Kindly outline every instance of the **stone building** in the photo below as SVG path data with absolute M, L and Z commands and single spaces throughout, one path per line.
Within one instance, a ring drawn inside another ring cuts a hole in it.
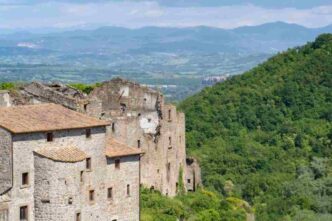
M 115 78 L 110 81 L 103 82 L 100 86 L 95 89 L 88 96 L 75 89 L 61 84 L 45 84 L 33 82 L 24 86 L 16 93 L 11 95 L 11 104 L 15 105 L 26 104 L 51 103 L 60 104 L 67 108 L 98 118 L 112 121 L 112 125 L 108 128 L 107 133 L 121 142 L 141 150 L 145 153 L 141 159 L 141 184 L 145 187 L 161 191 L 164 195 L 175 196 L 178 190 L 178 186 L 183 186 L 189 190 L 195 190 L 201 183 L 200 171 L 198 163 L 190 164 L 191 160 L 186 160 L 185 123 L 185 118 L 184 114 L 177 111 L 175 106 L 170 104 L 165 104 L 163 95 L 159 92 L 130 81 L 119 78 Z M 180 185 L 181 181 L 184 185 Z M 192 182 L 194 177 L 195 182 Z
M 0 221 L 7 221 L 26 220 L 31 221 L 92 221 L 96 220 L 105 221 L 110 221 L 122 220 L 135 221 L 139 220 L 139 190 L 140 178 L 139 174 L 141 150 L 129 147 L 107 136 L 107 127 L 109 122 L 101 120 L 76 112 L 55 104 L 40 104 L 0 108 Z

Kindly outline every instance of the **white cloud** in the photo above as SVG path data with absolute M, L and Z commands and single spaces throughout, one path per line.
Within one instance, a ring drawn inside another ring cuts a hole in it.
M 168 7 L 160 5 L 156 2 L 140 2 L 130 1 L 112 2 L 75 4 L 62 2 L 49 2 L 32 5 L 0 6 L 0 28 L 28 28 L 51 27 L 62 27 L 83 26 L 91 24 L 119 26 L 134 28 L 145 26 L 169 26 L 178 27 L 204 25 L 225 28 L 232 28 L 245 25 L 256 25 L 269 22 L 282 21 L 291 23 L 295 23 L 309 27 L 318 27 L 328 25 L 332 23 L 332 5 L 321 6 L 309 9 L 283 8 L 268 9 L 250 4 L 246 5 L 240 5 L 213 7 Z

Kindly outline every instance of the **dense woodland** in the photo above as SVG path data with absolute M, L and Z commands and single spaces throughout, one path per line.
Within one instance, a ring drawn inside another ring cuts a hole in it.
M 332 220 L 332 123 L 332 34 L 323 34 L 313 42 L 277 55 L 252 70 L 225 82 L 206 89 L 182 102 L 179 106 L 186 114 L 187 122 L 187 144 L 191 154 L 199 158 L 202 168 L 205 187 L 216 191 L 224 196 L 234 196 L 244 199 L 252 205 L 258 221 L 281 220 L 322 220 Z
M 180 103 L 179 108 L 186 113 L 187 125 L 187 143 L 189 154 L 195 156 L 201 163 L 205 187 L 194 193 L 182 194 L 172 199 L 161 196 L 159 192 L 141 189 L 142 221 L 173 221 L 177 220 L 200 221 L 236 221 L 245 220 L 248 214 L 254 213 L 258 221 L 282 220 L 307 221 L 317 220 L 326 221 L 332 220 L 332 85 L 332 34 L 323 34 L 317 38 L 315 42 L 278 54 L 259 66 L 243 74 L 204 90 Z M 71 85 L 88 93 L 95 85 Z M 16 85 L 9 83 L 2 83 L 0 89 L 11 89 Z

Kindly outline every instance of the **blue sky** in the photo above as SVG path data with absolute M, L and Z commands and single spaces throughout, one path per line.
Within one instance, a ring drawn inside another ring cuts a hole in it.
M 137 28 L 147 26 L 185 27 L 203 25 L 224 28 L 233 28 L 246 25 L 257 25 L 269 22 L 280 21 L 299 24 L 308 27 L 320 27 L 332 24 L 332 0 L 326 0 L 220 0 L 109 0 L 0 0 L 0 29 L 26 29 L 51 28 L 79 28 L 105 26 L 119 26 L 131 28 Z

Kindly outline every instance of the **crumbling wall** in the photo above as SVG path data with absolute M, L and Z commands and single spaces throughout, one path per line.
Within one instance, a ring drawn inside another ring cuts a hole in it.
M 186 159 L 186 186 L 188 191 L 196 191 L 198 187 L 202 185 L 201 174 L 201 170 L 198 161 L 194 158 L 190 157 Z
M 8 91 L 1 91 L 0 89 L 0 107 L 7 107 L 11 106 L 11 101 L 10 96 Z
M 178 192 L 180 172 L 182 170 L 182 182 L 185 183 L 186 171 L 185 130 L 185 117 L 183 113 L 179 113 L 174 105 L 165 105 L 163 96 L 158 92 L 135 83 L 117 78 L 104 83 L 90 94 L 90 98 L 96 99 L 102 101 L 102 117 L 106 119 L 111 119 L 113 124 L 108 131 L 112 136 L 132 147 L 141 148 L 145 153 L 141 159 L 141 183 L 146 187 L 161 191 L 164 195 L 175 196 Z
M 75 94 L 73 91 L 74 89 L 69 90 L 68 88 L 67 92 L 65 89 L 59 90 L 59 87 L 54 87 L 48 86 L 37 82 L 33 82 L 23 87 L 22 92 L 22 93 L 26 93 L 31 96 L 31 103 L 53 103 L 60 104 L 70 109 L 75 110 L 80 110 L 82 109 L 81 105 L 80 100 L 84 98 L 83 94 L 79 93 L 77 90 Z M 63 92 L 66 91 L 67 93 Z
M 0 129 L 0 195 L 1 195 L 8 191 L 12 186 L 12 181 L 13 183 L 12 176 L 12 141 L 11 134 L 7 131 L 1 128 Z M 1 199 L 0 202 L 1 204 Z

